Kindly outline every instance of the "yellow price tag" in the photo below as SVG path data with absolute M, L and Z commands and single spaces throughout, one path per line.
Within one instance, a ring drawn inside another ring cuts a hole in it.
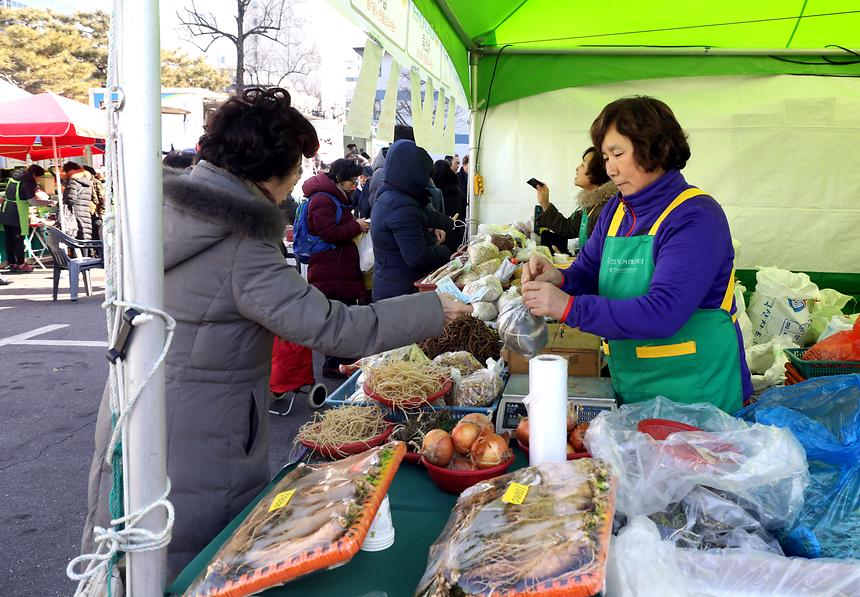
M 288 504 L 295 493 L 297 489 L 292 489 L 287 491 L 282 492 L 276 495 L 268 511 L 268 512 L 272 512 L 279 509 L 284 507 Z
M 511 482 L 502 498 L 502 502 L 518 505 L 523 504 L 529 490 L 529 486 L 513 482 Z

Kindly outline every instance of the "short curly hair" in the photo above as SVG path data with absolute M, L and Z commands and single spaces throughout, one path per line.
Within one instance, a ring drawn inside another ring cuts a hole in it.
M 591 183 L 599 186 L 607 182 L 611 179 L 606 172 L 604 161 L 601 156 L 601 152 L 595 147 L 591 146 L 584 151 L 582 155 L 583 160 L 590 152 L 595 154 L 589 162 L 586 169 L 586 175 Z
M 683 169 L 690 157 L 691 153 L 686 134 L 670 109 L 664 102 L 648 96 L 635 96 L 617 100 L 607 105 L 591 125 L 591 135 L 593 144 L 600 152 L 607 132 L 614 125 L 617 131 L 629 139 L 633 144 L 636 163 L 650 173 L 660 168 L 664 170 Z
M 210 116 L 199 142 L 198 158 L 230 172 L 239 178 L 253 182 L 262 182 L 274 177 L 283 178 L 296 169 L 300 162 L 301 156 L 312 157 L 319 148 L 318 136 L 313 126 L 301 113 L 290 105 L 290 95 L 285 89 L 252 87 L 245 90 L 241 97 L 231 97 Z
M 326 174 L 333 182 L 338 183 L 354 179 L 362 174 L 362 167 L 353 160 L 345 158 L 341 158 L 334 161 Z

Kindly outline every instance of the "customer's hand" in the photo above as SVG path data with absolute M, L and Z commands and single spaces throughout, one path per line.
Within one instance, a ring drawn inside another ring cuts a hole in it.
M 560 286 L 564 280 L 561 272 L 546 257 L 538 255 L 533 255 L 528 262 L 523 266 L 522 277 L 523 288 L 529 282 L 536 281 L 547 282 L 555 286 Z
M 568 304 L 570 300 L 570 296 L 551 283 L 540 281 L 532 281 L 524 285 L 522 290 L 523 302 L 529 309 L 532 314 L 541 317 L 550 317 L 556 320 L 561 321 Z
M 439 295 L 442 306 L 445 319 L 445 326 L 462 317 L 469 315 L 473 312 L 473 307 L 454 299 L 448 294 L 441 294 Z
M 369 222 L 365 219 L 364 218 L 360 218 L 355 221 L 359 224 L 361 231 L 361 232 L 365 233 L 369 231 L 370 227 L 370 226 Z
M 549 198 L 549 187 L 545 184 L 539 184 L 536 188 L 538 202 L 544 210 L 548 209 L 550 203 Z
M 433 232 L 438 244 L 442 244 L 445 241 L 446 237 L 446 233 L 444 230 L 440 229 L 434 229 Z

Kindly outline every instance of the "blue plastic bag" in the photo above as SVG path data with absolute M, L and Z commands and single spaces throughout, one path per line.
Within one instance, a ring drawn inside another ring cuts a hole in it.
M 860 558 L 860 374 L 814 378 L 804 383 L 769 390 L 754 404 L 740 411 L 737 415 L 747 420 L 790 429 L 806 452 L 812 480 L 805 493 L 805 502 L 797 523 L 780 539 L 786 554 L 810 557 Z

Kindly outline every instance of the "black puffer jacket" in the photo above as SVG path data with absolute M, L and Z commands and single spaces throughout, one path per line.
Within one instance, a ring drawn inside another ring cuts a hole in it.
M 433 165 L 432 159 L 426 151 L 407 140 L 400 140 L 391 145 L 387 153 L 383 179 L 374 207 L 371 222 L 371 233 L 374 249 L 374 277 L 373 300 L 377 300 L 417 292 L 413 282 L 423 277 L 447 261 L 452 253 L 446 246 L 436 244 L 425 209 L 429 199 L 427 184 Z

